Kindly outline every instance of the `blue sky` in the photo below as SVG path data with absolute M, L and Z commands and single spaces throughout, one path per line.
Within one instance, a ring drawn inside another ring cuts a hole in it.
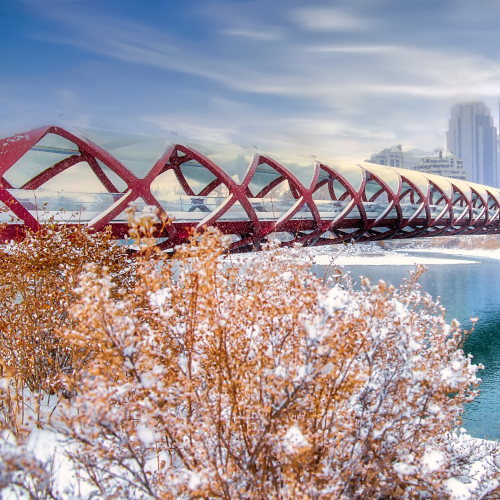
M 0 123 L 15 121 L 14 117 L 63 113 L 66 120 L 130 131 L 135 130 L 160 135 L 173 131 L 209 140 L 258 145 L 261 149 L 307 155 L 312 153 L 333 163 L 360 162 L 373 152 L 396 143 L 427 150 L 443 145 L 451 105 L 462 100 L 483 99 L 491 108 L 497 124 L 500 89 L 500 3 L 496 0 L 369 0 L 330 1 L 262 0 L 205 1 L 109 0 L 0 0 Z

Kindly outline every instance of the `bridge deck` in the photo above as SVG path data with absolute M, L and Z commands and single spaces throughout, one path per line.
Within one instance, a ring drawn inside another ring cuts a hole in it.
M 121 197 L 121 193 L 106 194 L 98 193 L 75 193 L 73 198 L 66 193 L 40 192 L 16 190 L 7 190 L 14 195 L 33 217 L 42 222 L 52 218 L 58 221 L 88 223 L 112 206 L 115 201 Z M 158 200 L 161 206 L 170 218 L 179 222 L 201 221 L 218 209 L 227 198 L 223 197 L 197 197 L 180 196 L 169 200 Z M 297 200 L 267 199 L 249 198 L 259 220 L 264 221 L 275 221 L 286 215 L 297 202 Z M 322 220 L 334 220 L 346 212 L 345 219 L 360 219 L 361 215 L 357 207 L 349 208 L 349 202 L 321 200 L 314 201 Z M 380 202 L 362 202 L 367 218 L 376 219 L 387 211 L 391 204 Z M 234 204 L 217 220 L 248 221 L 248 216 L 241 204 Z M 408 219 L 421 211 L 422 204 L 400 203 L 404 220 Z M 315 219 L 306 202 L 290 219 L 294 220 Z M 0 213 L 0 222 L 11 223 L 19 223 L 23 222 L 10 209 Z M 429 205 L 431 214 L 437 217 L 443 210 L 442 219 L 449 219 L 450 214 L 445 205 Z M 453 218 L 458 218 L 467 211 L 469 207 L 453 207 Z M 472 208 L 473 215 L 481 220 L 486 219 L 486 213 L 477 208 Z M 398 217 L 397 210 L 393 207 L 385 214 L 384 219 L 394 219 Z M 124 222 L 128 219 L 123 211 L 110 221 L 111 223 Z M 135 203 L 136 210 L 141 211 L 145 203 Z M 495 216 L 495 210 L 488 210 L 489 218 Z M 77 200 L 79 198 L 87 199 L 88 201 Z

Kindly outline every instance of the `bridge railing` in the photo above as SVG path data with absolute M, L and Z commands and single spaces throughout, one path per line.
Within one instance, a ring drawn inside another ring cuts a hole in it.
M 15 190 L 8 190 L 30 214 L 40 221 L 53 217 L 57 220 L 79 223 L 88 222 L 110 207 L 124 195 L 120 193 L 90 193 L 55 191 Z M 158 201 L 169 217 L 178 221 L 199 221 L 219 208 L 227 198 L 219 196 L 159 196 Z M 248 198 L 261 221 L 272 221 L 278 219 L 288 212 L 298 200 L 294 199 Z M 334 220 L 348 207 L 349 201 L 313 200 L 323 220 Z M 362 202 L 367 219 L 377 219 L 390 205 L 386 202 Z M 249 217 L 240 203 L 235 203 L 226 211 L 220 220 L 248 221 Z M 418 212 L 421 205 L 413 203 L 400 203 L 403 216 L 407 220 Z M 291 219 L 313 220 L 313 215 L 306 202 Z M 20 219 L 8 209 L 0 213 L 0 221 L 9 224 L 19 223 Z M 354 208 L 347 213 L 346 219 L 359 219 L 361 215 L 358 208 Z M 433 216 L 443 211 L 445 204 L 428 206 Z M 453 207 L 453 217 L 457 218 L 464 214 L 468 207 Z M 392 208 L 385 216 L 386 219 L 396 219 L 398 216 L 396 208 Z M 471 213 L 483 220 L 486 216 L 486 210 L 481 216 L 481 208 L 473 208 Z M 127 218 L 125 213 L 121 213 L 110 222 L 125 222 Z M 141 212 L 146 203 L 137 201 L 133 203 L 137 212 Z M 450 215 L 448 211 L 443 214 L 442 219 L 449 219 Z M 492 218 L 496 210 L 489 209 L 488 214 Z

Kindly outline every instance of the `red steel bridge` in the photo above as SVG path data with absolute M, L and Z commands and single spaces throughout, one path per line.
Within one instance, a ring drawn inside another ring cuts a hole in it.
M 126 239 L 128 228 L 124 211 L 132 203 L 140 210 L 143 205 L 153 205 L 174 221 L 164 227 L 158 226 L 157 236 L 162 248 L 169 249 L 186 240 L 192 231 L 214 226 L 233 237 L 231 252 L 257 250 L 269 237 L 281 239 L 283 247 L 298 242 L 308 246 L 331 244 L 352 240 L 363 242 L 387 239 L 478 234 L 494 234 L 500 232 L 500 189 L 433 175 L 367 163 L 346 167 L 331 166 L 313 157 L 297 159 L 265 154 L 255 148 L 231 145 L 208 147 L 176 140 L 169 143 L 146 137 L 123 137 L 104 132 L 83 132 L 60 126 L 44 126 L 0 140 L 0 241 L 23 238 L 26 228 L 37 231 L 46 218 L 53 217 L 62 223 L 82 224 L 97 232 L 110 225 L 115 238 Z

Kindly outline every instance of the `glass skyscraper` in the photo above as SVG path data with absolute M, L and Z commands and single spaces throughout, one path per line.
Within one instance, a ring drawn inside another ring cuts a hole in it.
M 463 160 L 463 167 L 467 172 L 469 181 L 496 187 L 500 184 L 497 169 L 497 131 L 488 107 L 481 101 L 459 103 L 452 107 L 449 123 L 449 130 L 446 137 L 447 149 L 453 152 L 456 157 Z

